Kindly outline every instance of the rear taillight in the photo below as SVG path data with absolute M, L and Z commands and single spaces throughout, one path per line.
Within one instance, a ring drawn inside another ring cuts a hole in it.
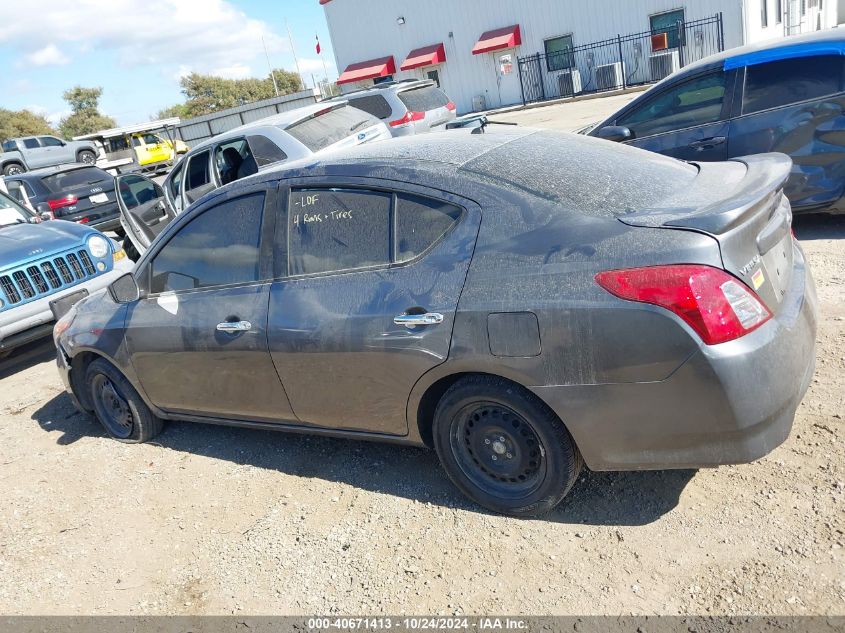
M 395 127 L 399 126 L 415 121 L 423 120 L 425 117 L 425 112 L 417 112 L 407 111 L 404 116 L 399 119 L 394 120 L 389 122 L 389 126 Z
M 706 344 L 718 344 L 741 337 L 757 328 L 771 318 L 771 313 L 755 293 L 741 282 L 723 270 L 703 265 L 688 265 L 684 264 L 647 267 L 600 272 L 595 278 L 598 284 L 611 293 L 623 299 L 656 305 L 674 312 L 695 330 Z
M 452 111 L 455 111 L 456 109 L 456 105 L 454 102 L 450 101 L 445 106 L 448 110 Z
M 74 195 L 69 195 L 58 199 L 48 200 L 48 204 L 50 207 L 50 209 L 54 211 L 58 209 L 76 204 L 78 201 L 78 197 Z

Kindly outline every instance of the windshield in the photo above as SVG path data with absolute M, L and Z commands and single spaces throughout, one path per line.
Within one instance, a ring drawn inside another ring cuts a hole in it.
M 344 106 L 314 116 L 289 126 L 285 130 L 310 150 L 316 152 L 348 137 L 366 128 L 380 123 L 378 119 L 368 113 L 349 106 Z
M 0 191 L 0 228 L 23 223 L 28 223 L 34 215 L 20 205 L 4 193 Z

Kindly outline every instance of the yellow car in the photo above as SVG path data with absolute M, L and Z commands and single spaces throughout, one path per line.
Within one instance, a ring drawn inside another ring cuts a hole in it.
M 138 164 L 143 167 L 157 163 L 171 160 L 173 157 L 173 148 L 156 134 L 148 133 L 132 134 L 132 145 L 135 150 L 137 156 Z

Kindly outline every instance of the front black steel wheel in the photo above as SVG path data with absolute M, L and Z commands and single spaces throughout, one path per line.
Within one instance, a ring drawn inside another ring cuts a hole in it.
M 491 376 L 478 375 L 462 378 L 446 391 L 436 408 L 433 426 L 434 444 L 445 470 L 457 487 L 472 500 L 493 511 L 514 516 L 539 516 L 553 509 L 570 490 L 576 479 L 582 464 L 581 458 L 567 430 L 554 413 L 534 394 L 506 380 Z
M 148 441 L 162 430 L 163 421 L 155 416 L 128 380 L 111 363 L 101 358 L 93 361 L 88 367 L 85 375 L 88 392 L 95 416 L 111 437 L 123 442 L 136 443 Z

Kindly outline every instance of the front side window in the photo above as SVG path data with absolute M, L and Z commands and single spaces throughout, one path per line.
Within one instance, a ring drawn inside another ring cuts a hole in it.
M 575 66 L 574 54 L 572 53 L 573 45 L 573 39 L 571 34 L 549 39 L 544 41 L 547 67 L 549 71 L 554 71 L 572 68 Z
M 234 140 L 228 141 L 217 146 L 215 153 L 215 166 L 219 180 L 224 185 L 258 172 L 258 165 L 245 138 Z
M 823 97 L 838 93 L 842 90 L 843 57 L 838 55 L 786 59 L 749 66 L 746 70 L 745 88 L 743 98 L 743 114 L 751 113 Z
M 25 183 L 21 181 L 11 180 L 6 180 L 6 183 L 9 195 L 17 201 L 25 205 L 30 204 L 30 200 L 33 196 L 31 191 Z
M 725 92 L 726 81 L 724 72 L 718 71 L 679 84 L 667 89 L 641 106 L 617 118 L 617 125 L 629 127 L 636 137 L 640 137 L 702 125 L 720 120 Z
M 312 152 L 316 152 L 348 137 L 362 130 L 379 123 L 378 119 L 367 113 L 352 107 L 343 106 L 318 113 L 304 120 L 288 126 L 285 130 Z
M 170 180 L 166 185 L 167 189 L 168 197 L 177 212 L 182 211 L 182 199 L 180 195 L 180 191 L 184 170 L 184 161 L 180 161 L 171 173 Z
M 151 293 L 185 290 L 257 281 L 259 277 L 259 251 L 264 202 L 264 193 L 257 193 L 224 202 L 207 210 L 182 227 L 157 254 L 151 264 Z
M 210 183 L 209 162 L 210 152 L 207 150 L 196 155 L 189 160 L 187 174 L 186 191 L 190 191 L 204 186 Z
M 46 147 L 60 147 L 64 145 L 58 138 L 47 136 L 39 137 L 42 145 Z
M 679 9 L 650 16 L 650 27 L 652 36 L 662 33 L 667 33 L 668 48 L 678 48 L 681 43 L 681 35 L 679 31 L 679 22 L 683 24 L 684 18 L 684 9 Z

